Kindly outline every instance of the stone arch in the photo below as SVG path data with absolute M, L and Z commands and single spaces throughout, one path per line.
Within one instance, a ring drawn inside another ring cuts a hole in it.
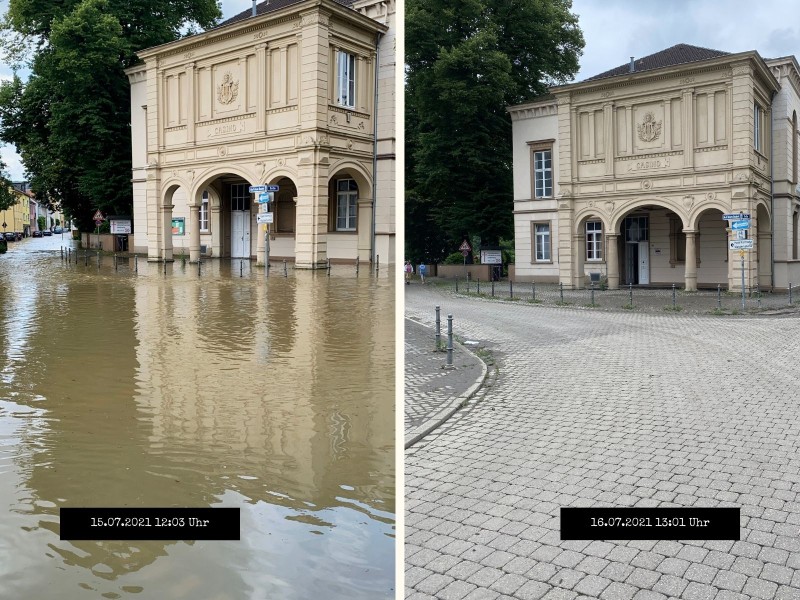
M 343 174 L 351 176 L 357 183 L 360 197 L 371 197 L 372 178 L 367 170 L 357 163 L 353 161 L 348 161 L 344 160 L 331 165 L 329 170 L 330 174 L 329 181 L 337 178 Z
M 768 289 L 772 287 L 772 241 L 771 218 L 766 202 L 759 200 L 756 206 L 756 241 L 755 256 L 757 263 L 756 267 L 757 271 L 756 278 L 757 283 L 760 289 Z
M 698 228 L 698 223 L 701 216 L 706 212 L 710 210 L 716 210 L 723 214 L 731 212 L 731 208 L 723 202 L 716 200 L 706 200 L 691 210 L 688 217 L 689 223 L 688 229 L 695 230 Z
M 612 217 L 610 232 L 620 234 L 620 226 L 624 218 L 637 209 L 642 209 L 648 206 L 657 206 L 673 212 L 680 218 L 685 228 L 689 222 L 686 211 L 681 208 L 677 202 L 662 198 L 657 197 L 653 198 L 646 197 L 637 199 L 630 203 L 626 204 L 615 211 Z
M 328 256 L 334 260 L 351 256 L 355 253 L 358 259 L 367 263 L 372 260 L 373 220 L 374 200 L 372 196 L 372 178 L 367 170 L 355 161 L 342 161 L 330 166 L 328 182 L 328 231 L 332 234 L 328 238 Z M 355 182 L 357 189 L 355 213 L 350 203 L 352 199 L 352 191 L 349 196 L 348 207 L 344 209 L 345 217 L 343 226 L 340 203 L 342 191 L 337 189 L 338 183 L 343 179 L 351 179 Z
M 191 205 L 199 206 L 202 196 L 202 192 L 206 187 L 210 187 L 212 182 L 221 177 L 228 175 L 235 175 L 240 177 L 252 185 L 259 179 L 250 171 L 232 163 L 225 163 L 227 164 L 212 167 L 204 171 L 197 177 L 196 182 L 191 188 L 189 203 Z

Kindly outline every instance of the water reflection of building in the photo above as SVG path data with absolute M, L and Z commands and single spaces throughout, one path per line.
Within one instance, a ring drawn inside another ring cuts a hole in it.
M 377 290 L 375 281 L 337 280 L 301 272 L 294 278 L 229 280 L 210 286 L 195 280 L 182 285 L 136 286 L 138 380 L 143 383 L 136 394 L 141 410 L 151 416 L 151 444 L 155 451 L 168 445 L 180 447 L 185 465 L 173 465 L 178 470 L 201 462 L 215 480 L 209 487 L 219 493 L 231 488 L 254 500 L 274 491 L 286 497 L 278 502 L 300 509 L 339 506 L 337 496 L 348 495 L 379 510 L 393 512 L 394 436 L 394 343 L 393 294 L 389 286 Z M 352 493 L 342 492 L 341 484 L 357 488 Z M 364 315 L 356 325 L 351 318 L 353 314 Z
M 178 248 L 195 262 L 202 255 L 264 259 L 265 235 L 257 220 L 258 204 L 247 188 L 252 185 L 270 184 L 280 186 L 271 204 L 270 257 L 294 261 L 298 267 L 317 268 L 329 260 L 369 262 L 377 254 L 383 264 L 394 261 L 394 32 L 395 4 L 393 0 L 291 0 L 259 4 L 256 17 L 247 11 L 202 34 L 139 52 L 144 64 L 131 69 L 134 211 L 134 249 L 152 260 L 171 260 Z

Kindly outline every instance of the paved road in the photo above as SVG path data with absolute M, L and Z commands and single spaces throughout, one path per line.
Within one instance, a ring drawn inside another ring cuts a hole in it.
M 447 353 L 435 351 L 435 330 L 410 319 L 405 320 L 405 401 L 404 420 L 406 444 L 414 443 L 418 438 L 437 426 L 463 402 L 478 386 L 484 377 L 485 367 L 480 359 L 458 343 L 454 343 L 452 368 L 445 368 Z M 442 313 L 442 343 L 446 345 L 446 323 L 447 313 Z
M 515 599 L 696 600 L 799 599 L 800 591 L 800 371 L 797 366 L 800 332 L 798 317 L 726 317 L 616 313 L 456 298 L 433 289 L 413 288 L 406 295 L 406 314 L 426 322 L 435 303 L 456 316 L 462 336 L 484 340 L 494 353 L 498 368 L 491 392 L 470 409 L 463 411 L 406 452 L 406 583 L 408 599 Z M 741 506 L 741 541 L 560 541 L 558 516 L 560 506 Z

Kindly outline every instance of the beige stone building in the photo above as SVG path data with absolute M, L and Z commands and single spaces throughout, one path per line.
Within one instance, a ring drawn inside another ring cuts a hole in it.
M 780 288 L 800 282 L 800 261 L 798 257 L 798 216 L 800 209 L 797 166 L 798 112 L 800 108 L 800 70 L 794 56 L 764 60 L 755 50 L 734 54 L 681 44 L 577 83 L 555 87 L 546 99 L 509 108 L 513 125 L 516 278 L 523 281 L 560 281 L 566 286 L 585 287 L 592 274 L 606 278 L 611 289 L 623 285 L 678 285 L 689 290 L 705 287 L 741 288 L 741 251 L 730 247 L 729 241 L 753 240 L 753 249 L 744 251 L 745 287 Z M 750 214 L 749 229 L 734 230 L 723 215 Z
M 292 260 L 298 268 L 318 268 L 330 261 L 393 263 L 395 227 L 395 136 L 394 132 L 395 0 L 272 0 L 258 4 L 256 16 L 247 10 L 207 32 L 137 53 L 144 63 L 127 71 L 131 85 L 134 215 L 132 249 L 154 261 L 169 260 L 182 254 L 194 262 L 202 256 L 257 259 L 263 265 L 267 243 L 271 260 Z M 269 204 L 260 204 L 248 188 L 255 185 L 280 186 Z M 260 219 L 270 223 L 259 223 L 258 211 L 272 213 Z

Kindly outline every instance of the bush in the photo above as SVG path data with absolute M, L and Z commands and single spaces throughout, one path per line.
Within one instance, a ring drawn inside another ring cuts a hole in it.
M 454 252 L 446 257 L 442 264 L 449 265 L 460 265 L 464 264 L 464 255 L 460 252 Z

